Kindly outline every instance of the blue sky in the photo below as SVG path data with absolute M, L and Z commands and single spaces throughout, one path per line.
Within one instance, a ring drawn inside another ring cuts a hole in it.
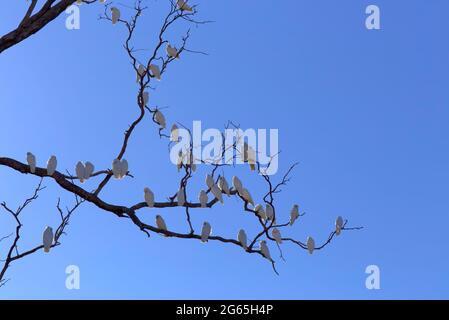
M 276 263 L 281 276 L 276 276 L 267 261 L 226 244 L 212 242 L 205 245 L 193 240 L 167 239 L 154 235 L 149 239 L 128 221 L 85 203 L 74 216 L 61 246 L 48 255 L 38 253 L 14 264 L 7 275 L 11 280 L 0 292 L 0 299 L 14 298 L 237 299 L 348 299 L 449 298 L 449 256 L 447 248 L 449 156 L 449 19 L 449 4 L 446 0 L 300 1 L 200 1 L 200 17 L 215 22 L 192 29 L 190 48 L 208 52 L 208 56 L 187 54 L 172 65 L 151 96 L 152 104 L 162 106 L 169 122 L 178 121 L 188 125 L 199 119 L 205 128 L 222 128 L 228 119 L 240 123 L 243 128 L 279 128 L 280 174 L 294 162 L 300 163 L 289 186 L 278 197 L 277 210 L 287 217 L 292 204 L 297 203 L 309 214 L 283 233 L 304 241 L 310 234 L 320 243 L 325 240 L 338 214 L 347 218 L 352 226 L 365 226 L 365 230 L 345 233 L 324 250 L 312 255 L 287 244 L 283 247 L 286 260 Z M 25 161 L 26 151 L 33 151 L 42 167 L 52 153 L 58 156 L 59 168 L 73 170 L 77 160 L 90 160 L 99 168 L 107 168 L 118 151 L 123 132 L 136 115 L 134 73 L 121 46 L 125 30 L 96 19 L 103 7 L 99 4 L 81 7 L 81 30 L 66 30 L 64 14 L 39 33 L 0 55 L 0 155 Z M 157 139 L 155 127 L 147 118 L 131 140 L 127 158 L 135 178 L 111 182 L 103 193 L 104 200 L 129 205 L 141 200 L 143 187 L 150 186 L 160 200 L 177 189 L 178 173 L 168 161 L 166 143 Z M 45 192 L 24 214 L 25 234 L 20 249 L 38 244 L 45 226 L 59 223 L 55 206 L 58 196 L 69 206 L 73 199 L 47 178 Z M 256 225 L 234 199 L 210 211 L 194 212 L 193 221 L 198 229 L 204 220 L 210 221 L 215 233 L 233 237 L 243 225 L 249 234 L 256 233 Z M 0 168 L 0 199 L 15 207 L 32 192 L 39 178 L 21 175 L 5 167 Z M 150 49 L 167 4 L 165 0 L 149 1 L 137 39 L 139 48 Z M 153 223 L 155 214 L 162 214 L 171 228 L 185 232 L 184 213 L 178 210 L 159 211 L 147 209 L 138 214 L 143 219 Z M 13 29 L 26 5 L 25 1 L 0 12 L 0 33 Z M 226 171 L 227 176 L 238 173 L 258 199 L 265 190 L 260 178 L 241 168 Z M 381 9 L 381 31 L 365 29 L 365 8 L 372 3 Z M 381 271 L 381 290 L 372 291 L 365 289 L 365 267 L 375 264 Z M 81 270 L 81 290 L 65 289 L 65 267 L 74 264 Z M 8 234 L 13 226 L 10 216 L 0 213 L 0 236 Z M 202 188 L 206 168 L 201 168 L 195 181 L 198 191 Z M 170 35 L 170 39 L 177 40 L 187 25 L 179 25 Z M 116 2 L 125 17 L 132 12 L 120 5 L 132 2 Z M 272 256 L 278 258 L 278 251 L 271 245 Z M 94 187 L 93 180 L 84 187 Z

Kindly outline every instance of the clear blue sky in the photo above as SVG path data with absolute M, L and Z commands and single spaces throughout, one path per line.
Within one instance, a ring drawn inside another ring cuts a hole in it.
M 321 244 L 332 228 L 336 216 L 340 214 L 365 230 L 345 233 L 325 250 L 311 256 L 291 245 L 283 245 L 286 262 L 278 261 L 279 277 L 265 260 L 223 243 L 202 244 L 192 240 L 167 239 L 154 235 L 149 239 L 129 222 L 86 203 L 74 216 L 62 245 L 47 255 L 39 253 L 14 264 L 8 274 L 11 281 L 0 292 L 0 298 L 180 298 L 245 298 L 264 299 L 353 298 L 357 299 L 396 298 L 449 298 L 449 259 L 447 233 L 449 222 L 449 2 L 445 0 L 299 1 L 204 1 L 200 1 L 200 17 L 216 23 L 193 28 L 190 48 L 209 52 L 209 56 L 185 55 L 171 67 L 150 98 L 153 104 L 164 106 L 169 123 L 176 120 L 188 125 L 200 119 L 205 127 L 221 128 L 228 119 L 240 123 L 243 128 L 278 128 L 280 132 L 280 172 L 296 161 L 301 162 L 290 184 L 278 198 L 278 208 L 286 217 L 292 204 L 297 203 L 309 214 L 285 233 L 305 241 L 310 234 Z M 64 14 L 38 34 L 0 55 L 0 155 L 25 160 L 26 151 L 34 151 L 41 167 L 52 153 L 58 156 L 60 169 L 73 169 L 78 160 L 91 160 L 99 169 L 108 167 L 118 151 L 124 130 L 136 115 L 134 74 L 121 45 L 125 30 L 96 19 L 103 8 L 99 4 L 81 7 L 81 30 L 67 31 Z M 143 187 L 150 186 L 160 199 L 176 190 L 178 174 L 168 162 L 166 143 L 157 139 L 155 126 L 146 119 L 133 137 L 126 157 L 136 178 L 110 182 L 103 194 L 106 201 L 129 205 L 141 200 Z M 73 199 L 48 179 L 42 197 L 25 212 L 23 249 L 39 243 L 44 226 L 59 223 L 55 205 L 59 195 L 68 206 Z M 233 238 L 242 225 L 252 235 L 256 226 L 241 209 L 237 200 L 228 200 L 225 206 L 193 213 L 193 223 L 199 228 L 204 220 L 210 221 L 216 232 Z M 5 167 L 0 168 L 0 200 L 15 206 L 31 193 L 39 178 L 21 175 Z M 151 1 L 138 34 L 138 48 L 150 49 L 155 37 L 155 29 L 167 7 L 166 0 Z M 180 210 L 162 211 L 145 209 L 139 215 L 152 223 L 156 214 L 162 214 L 170 227 L 185 232 L 184 214 Z M 0 11 L 0 30 L 2 34 L 15 26 L 27 3 L 13 3 Z M 365 7 L 371 3 L 381 7 L 381 31 L 368 31 L 365 27 Z M 365 266 L 377 264 L 381 271 L 381 290 L 371 292 L 365 288 Z M 81 269 L 81 291 L 65 289 L 65 268 L 73 263 Z M 261 178 L 237 169 L 256 197 L 263 194 Z M 0 213 L 0 236 L 8 234 L 13 226 L 9 217 Z M 204 181 L 204 170 L 197 177 L 198 192 Z M 174 40 L 186 26 L 180 26 L 170 35 Z M 272 255 L 278 259 L 278 252 L 271 246 Z M 131 12 L 121 6 L 124 17 Z M 85 188 L 95 186 L 92 180 Z

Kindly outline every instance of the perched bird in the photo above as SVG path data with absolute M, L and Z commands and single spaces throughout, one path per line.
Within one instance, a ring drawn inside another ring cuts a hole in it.
M 149 66 L 151 72 L 153 76 L 154 77 L 158 80 L 160 81 L 161 79 L 161 75 L 160 70 L 158 65 L 150 64 L 150 68 Z
M 290 217 L 290 226 L 292 226 L 299 216 L 299 206 L 295 204 L 292 208 L 291 210 Z
M 85 164 L 85 174 L 84 179 L 86 180 L 90 178 L 94 171 L 94 166 L 91 162 L 87 161 Z
M 136 78 L 136 82 L 139 82 L 144 76 L 146 72 L 146 67 L 141 64 L 140 64 L 137 71 Z
M 80 160 L 76 165 L 76 174 L 81 183 L 83 183 L 85 179 L 85 170 L 86 172 L 85 166 Z
M 177 47 L 172 47 L 169 43 L 166 48 L 167 55 L 170 57 L 177 59 L 179 59 L 179 54 L 176 48 Z
M 185 202 L 185 197 L 184 188 L 180 188 L 177 194 L 177 201 L 179 206 L 184 206 Z
M 167 231 L 167 227 L 165 222 L 163 218 L 159 215 L 157 215 L 156 218 L 156 224 L 157 228 L 158 228 L 164 231 Z M 166 235 L 164 234 L 164 236 L 168 236 Z
M 235 188 L 240 195 L 242 194 L 243 188 L 242 182 L 240 180 L 237 176 L 234 176 L 232 179 L 234 188 Z
M 191 7 L 187 4 L 185 0 L 177 0 L 177 4 L 179 9 L 183 11 L 191 12 L 193 11 L 192 7 Z
M 158 125 L 162 128 L 165 128 L 166 126 L 166 122 L 165 117 L 160 110 L 156 110 L 156 111 L 154 115 L 154 119 Z
M 201 190 L 199 194 L 199 200 L 202 208 L 203 208 L 207 207 L 208 197 L 207 193 L 205 192 L 207 191 Z
M 262 240 L 260 243 L 260 249 L 264 257 L 271 261 L 272 261 L 271 255 L 270 254 L 269 249 L 265 240 Z
M 27 162 L 30 167 L 30 171 L 31 173 L 35 173 L 36 165 L 36 157 L 31 152 L 27 152 Z
M 278 244 L 282 244 L 282 237 L 280 231 L 276 228 L 275 227 L 272 231 L 272 236 L 275 240 L 277 243 Z
M 337 236 L 341 234 L 341 231 L 343 227 L 344 221 L 342 217 L 340 216 L 338 216 L 335 223 L 336 230 L 336 234 Z
M 182 167 L 183 161 L 183 153 L 181 149 L 178 153 L 177 165 L 178 173 Z
M 154 206 L 154 193 L 147 187 L 145 188 L 144 189 L 144 199 L 148 207 L 150 207 L 150 208 Z
M 250 166 L 251 171 L 254 171 L 256 168 L 256 153 L 254 149 L 250 146 L 248 150 L 248 162 Z
M 265 213 L 266 211 L 267 220 L 273 220 L 274 216 L 274 209 L 271 204 L 268 203 L 266 206 L 266 210 Z
M 205 181 L 207 186 L 208 186 L 209 189 L 211 189 L 215 184 L 214 180 L 211 175 L 207 174 Z
M 313 238 L 312 237 L 308 237 L 307 242 L 307 247 L 310 254 L 313 254 L 313 252 L 315 249 L 315 242 Z
M 224 177 L 220 177 L 218 182 L 218 186 L 222 192 L 228 194 L 226 195 L 230 196 L 230 192 L 228 184 L 225 178 Z
M 179 140 L 179 129 L 177 125 L 175 124 L 173 124 L 171 128 L 170 141 L 174 142 L 178 142 Z
M 220 189 L 214 184 L 211 188 L 211 192 L 215 197 L 218 200 L 223 204 L 224 203 L 222 193 Z
M 52 155 L 47 162 L 47 174 L 51 176 L 53 175 L 57 167 L 57 160 L 56 156 Z
M 52 228 L 47 226 L 44 231 L 43 234 L 43 240 L 44 252 L 48 253 L 50 250 L 53 243 L 53 239 L 54 237 Z
M 112 172 L 115 178 L 118 179 L 123 179 L 126 175 L 128 172 L 128 163 L 126 159 L 118 160 L 120 159 L 114 159 L 112 163 Z
M 262 206 L 263 205 L 258 204 L 254 209 L 255 213 L 256 211 L 257 216 L 261 218 L 263 220 L 267 220 L 267 216 L 265 211 Z
M 211 226 L 208 222 L 204 222 L 203 225 L 201 235 L 201 241 L 204 243 L 208 242 L 208 239 L 211 234 L 212 230 Z
M 241 229 L 238 234 L 238 240 L 244 249 L 247 250 L 247 236 L 244 230 L 242 229 Z
M 149 99 L 149 93 L 146 91 L 144 91 L 142 96 L 143 98 L 143 102 L 145 106 L 148 105 Z
M 112 18 L 111 16 L 112 24 L 115 25 L 117 23 L 120 18 L 120 11 L 119 9 L 115 7 L 111 7 Z
M 249 189 L 243 188 L 241 195 L 244 200 L 249 203 L 254 207 L 254 201 L 249 191 L 247 190 Z

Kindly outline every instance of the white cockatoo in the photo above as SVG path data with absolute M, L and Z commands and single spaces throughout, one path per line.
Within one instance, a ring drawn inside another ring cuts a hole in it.
M 57 160 L 56 156 L 52 155 L 47 162 L 47 174 L 51 176 L 53 175 L 56 170 L 57 166 Z
M 263 220 L 267 220 L 266 212 L 265 211 L 263 207 L 261 206 L 263 205 L 258 204 L 254 209 L 255 213 L 256 211 L 257 216 L 261 218 Z
M 272 236 L 275 240 L 277 243 L 278 244 L 282 244 L 282 237 L 280 232 L 279 229 L 275 228 L 272 231 Z
M 119 9 L 115 7 L 111 7 L 111 11 L 112 17 L 111 16 L 112 24 L 115 25 L 117 23 L 120 18 L 120 11 Z
M 292 226 L 298 218 L 299 216 L 299 206 L 295 204 L 292 208 L 291 210 L 290 217 L 290 226 Z
M 232 179 L 233 185 L 234 187 L 241 196 L 243 189 L 243 185 L 239 178 L 236 176 L 235 175 Z
M 266 210 L 265 211 L 267 218 L 267 220 L 273 220 L 274 216 L 274 209 L 271 204 L 268 203 L 266 206 Z
M 211 190 L 211 192 L 217 200 L 219 200 L 222 205 L 224 202 L 221 190 L 214 184 L 210 190 Z
M 341 231 L 343 227 L 344 221 L 342 217 L 340 216 L 338 216 L 335 222 L 336 231 L 335 229 L 335 231 L 337 236 L 341 234 Z
M 307 247 L 310 254 L 313 254 L 313 252 L 315 249 L 315 242 L 313 238 L 309 236 L 307 240 Z
M 154 193 L 147 187 L 145 187 L 144 190 L 144 199 L 148 207 L 150 207 L 150 208 L 154 206 Z
M 213 177 L 211 175 L 207 174 L 206 177 L 205 181 L 208 188 L 211 189 L 215 184 Z
M 94 168 L 95 168 L 93 164 L 91 162 L 87 161 L 85 164 L 85 175 L 84 179 L 86 180 L 89 179 L 94 172 Z
M 146 72 L 146 68 L 141 63 L 138 67 L 136 75 L 136 82 L 139 82 L 144 76 Z
M 166 121 L 165 117 L 160 110 L 156 110 L 155 114 L 154 115 L 154 119 L 158 125 L 162 128 L 165 128 L 166 126 Z
M 167 55 L 170 57 L 177 59 L 179 59 L 179 54 L 177 49 L 175 48 L 177 47 L 172 47 L 169 43 L 166 48 Z
M 167 231 L 167 227 L 165 222 L 163 218 L 161 217 L 163 216 L 157 215 L 156 218 L 156 224 L 157 228 L 161 229 L 162 230 Z M 166 236 L 165 234 L 164 236 Z
M 36 157 L 31 152 L 27 152 L 27 157 L 26 159 L 28 164 L 30 168 L 30 172 L 32 173 L 35 173 L 36 165 Z
M 143 99 L 144 106 L 147 106 L 149 102 L 149 93 L 146 91 L 144 91 L 142 95 Z
M 177 201 L 179 206 L 184 206 L 185 202 L 185 197 L 184 188 L 180 188 L 177 194 Z
M 160 70 L 158 65 L 150 64 L 150 66 L 149 67 L 153 77 L 157 78 L 156 79 L 160 81 L 161 79 L 161 75 Z
M 207 191 L 201 190 L 199 194 L 199 200 L 202 208 L 206 208 L 207 206 L 208 200 L 208 196 L 206 192 Z
M 48 253 L 49 252 L 50 252 L 51 247 L 53 244 L 53 240 L 54 236 L 52 228 L 47 226 L 44 231 L 43 234 L 43 240 L 44 252 Z
M 254 207 L 254 201 L 248 189 L 244 188 L 243 189 L 241 195 L 244 200 L 249 203 Z
M 269 260 L 272 261 L 271 255 L 270 254 L 269 249 L 265 240 L 262 240 L 260 243 L 260 249 L 264 257 Z
M 203 225 L 201 233 L 201 241 L 204 243 L 208 242 L 208 239 L 211 234 L 212 230 L 211 226 L 208 222 L 204 222 Z
M 177 4 L 179 9 L 183 11 L 192 12 L 193 10 L 191 6 L 189 6 L 185 0 L 177 0 Z
M 247 236 L 244 230 L 242 229 L 241 229 L 238 234 L 238 240 L 244 249 L 247 250 Z
M 123 179 L 126 175 L 128 172 L 128 163 L 126 159 L 118 160 L 120 159 L 114 159 L 112 163 L 112 172 L 115 178 L 118 179 Z
M 178 142 L 179 140 L 179 129 L 177 125 L 175 124 L 173 124 L 171 128 L 170 139 L 170 141 L 174 142 Z
M 228 183 L 224 177 L 220 177 L 218 182 L 218 186 L 222 192 L 230 196 L 230 191 Z

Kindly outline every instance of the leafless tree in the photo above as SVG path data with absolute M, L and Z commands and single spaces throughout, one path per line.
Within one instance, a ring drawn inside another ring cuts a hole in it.
M 37 167 L 33 171 L 29 164 L 7 157 L 0 157 L 0 165 L 24 174 L 40 177 L 40 181 L 31 197 L 27 198 L 16 210 L 11 209 L 6 202 L 1 202 L 1 207 L 16 223 L 15 231 L 0 238 L 0 246 L 10 242 L 0 273 L 0 287 L 7 282 L 6 273 L 11 264 L 43 249 L 42 243 L 24 251 L 19 250 L 18 244 L 20 240 L 22 224 L 21 218 L 24 210 L 34 201 L 38 199 L 40 193 L 44 188 L 43 183 L 44 179 L 55 182 L 59 187 L 75 197 L 73 207 L 62 210 L 58 199 L 55 211 L 60 215 L 61 221 L 55 232 L 52 247 L 57 247 L 74 211 L 85 202 L 89 202 L 100 209 L 125 219 L 129 219 L 137 228 L 149 237 L 153 233 L 175 238 L 201 240 L 201 234 L 192 226 L 191 215 L 193 210 L 204 210 L 213 208 L 219 201 L 216 197 L 209 201 L 204 209 L 199 202 L 188 200 L 197 197 L 189 194 L 190 180 L 195 174 L 195 167 L 188 155 L 194 153 L 190 144 L 190 150 L 186 150 L 178 167 L 183 173 L 181 180 L 174 183 L 177 190 L 183 190 L 186 201 L 182 205 L 177 202 L 177 191 L 167 198 L 166 202 L 154 202 L 153 207 L 159 209 L 179 207 L 184 210 L 188 231 L 184 232 L 166 229 L 142 220 L 135 214 L 140 210 L 149 206 L 144 200 L 128 206 L 107 202 L 101 198 L 101 194 L 114 175 L 112 169 L 106 168 L 92 173 L 90 178 L 99 180 L 95 190 L 85 190 L 80 185 L 80 177 L 68 171 L 64 172 L 56 171 L 49 176 L 47 168 Z M 167 0 L 167 12 L 157 35 L 157 43 L 145 58 L 135 48 L 135 30 L 147 7 L 143 5 L 143 0 L 136 0 L 132 7 L 122 7 L 131 12 L 127 20 L 123 14 L 115 23 L 124 27 L 127 32 L 123 45 L 132 67 L 138 76 L 136 100 L 138 115 L 125 131 L 122 144 L 119 146 L 116 158 L 121 161 L 125 156 L 130 138 L 145 116 L 149 116 L 159 128 L 159 138 L 170 140 L 170 134 L 162 127 L 157 115 L 160 110 L 157 106 L 149 107 L 146 102 L 145 94 L 155 80 L 155 74 L 149 71 L 151 65 L 159 65 L 161 77 L 177 57 L 166 54 L 165 50 L 168 43 L 167 33 L 177 22 L 182 21 L 193 26 L 208 23 L 197 19 L 198 7 L 191 4 L 191 10 L 183 10 L 175 0 Z M 255 162 L 256 169 L 253 174 L 260 174 L 262 184 L 266 184 L 266 191 L 263 202 L 273 208 L 273 219 L 263 219 L 241 194 L 234 188 L 230 187 L 230 195 L 241 200 L 242 210 L 254 214 L 254 221 L 260 228 L 255 237 L 248 240 L 246 249 L 238 239 L 215 235 L 209 235 L 208 240 L 230 244 L 236 246 L 250 254 L 255 254 L 267 258 L 256 244 L 263 239 L 280 247 L 272 233 L 274 229 L 282 230 L 291 224 L 289 217 L 282 222 L 282 216 L 276 212 L 276 196 L 289 181 L 296 164 L 293 164 L 278 182 L 273 182 L 271 176 L 261 169 L 260 163 Z M 45 0 L 38 10 L 38 0 L 31 0 L 28 9 L 16 28 L 0 38 L 0 53 L 10 48 L 36 33 L 61 14 L 68 7 L 77 0 Z M 232 168 L 232 163 L 219 163 L 202 159 L 201 163 L 210 167 L 210 175 L 217 185 L 221 176 L 217 173 L 219 168 L 226 166 Z M 190 30 L 188 28 L 180 40 L 178 55 L 202 53 L 188 49 Z M 342 230 L 352 230 L 361 228 L 349 228 L 345 219 L 340 231 L 333 229 L 326 240 L 320 245 L 315 246 L 315 250 L 320 250 L 327 246 Z M 106 2 L 98 20 L 112 23 L 111 4 Z M 283 237 L 282 242 L 292 243 L 301 249 L 308 250 L 307 244 L 291 238 Z M 241 154 L 236 142 L 230 146 L 235 152 L 236 156 Z M 268 260 L 276 273 L 275 262 L 270 256 Z M 82 0 L 86 5 L 100 1 Z M 239 127 L 230 122 L 226 127 Z M 226 149 L 224 145 L 221 156 L 225 156 Z M 133 177 L 128 170 L 126 177 Z M 208 187 L 207 194 L 212 192 Z

